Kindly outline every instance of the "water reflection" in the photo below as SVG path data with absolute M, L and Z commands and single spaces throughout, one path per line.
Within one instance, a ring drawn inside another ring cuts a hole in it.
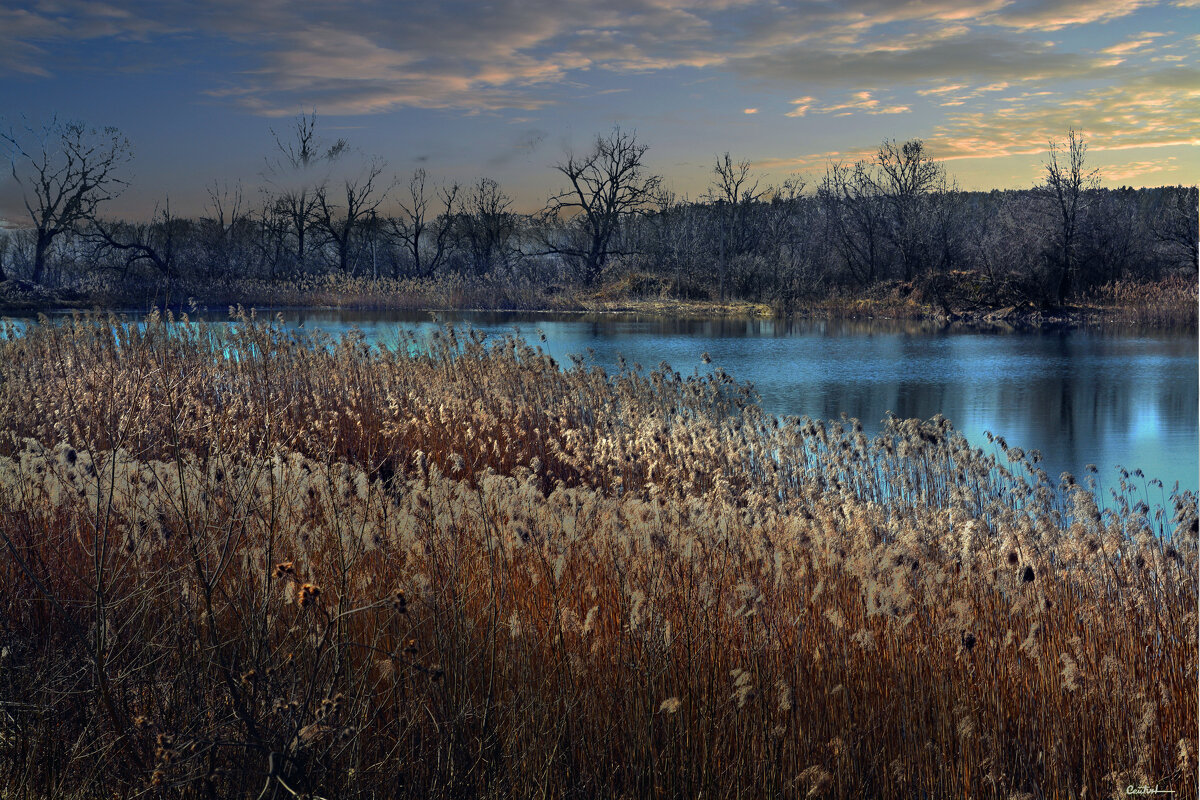
M 677 319 L 640 315 L 524 313 L 452 313 L 281 310 L 286 326 L 340 333 L 357 326 L 370 341 L 393 347 L 401 330 L 412 329 L 427 333 L 446 322 L 465 323 L 496 336 L 518 331 L 536 344 L 538 330 L 547 336 L 541 346 L 563 364 L 569 355 L 591 352 L 594 363 L 615 370 L 619 354 L 650 369 L 665 361 L 685 375 L 721 367 L 739 380 L 754 383 L 765 411 L 830 419 L 845 411 L 874 432 L 888 410 L 902 417 L 927 418 L 942 412 L 977 446 L 989 448 L 983 433 L 988 430 L 1027 450 L 1041 450 L 1046 471 L 1056 478 L 1062 470 L 1081 475 L 1086 464 L 1096 464 L 1109 484 L 1117 463 L 1193 491 L 1200 487 L 1197 334 L 1110 328 L 1067 331 L 978 333 L 949 330 L 934 322 L 890 320 Z M 702 364 L 701 353 L 710 353 L 713 365 Z

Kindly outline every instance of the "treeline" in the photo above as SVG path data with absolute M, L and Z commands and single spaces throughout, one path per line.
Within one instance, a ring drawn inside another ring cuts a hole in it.
M 920 140 L 883 142 L 872 157 L 852 164 L 832 163 L 820 178 L 764 186 L 748 161 L 736 161 L 727 153 L 715 161 L 712 184 L 698 200 L 676 196 L 645 164 L 647 146 L 620 128 L 597 137 L 590 152 L 555 164 L 564 186 L 535 214 L 516 213 L 512 199 L 496 181 L 485 177 L 467 185 L 438 183 L 421 168 L 405 179 L 389 178 L 385 162 L 356 153 L 345 141 L 322 142 L 312 116 L 301 116 L 276 142 L 258 188 L 212 183 L 202 216 L 176 216 L 165 198 L 148 220 L 110 220 L 101 215 L 103 203 L 120 193 L 130 145 L 116 130 L 53 122 L 41 131 L 1 134 L 29 209 L 28 228 L 0 232 L 0 279 L 15 278 L 43 286 L 86 287 L 102 283 L 138 290 L 177 285 L 202 298 L 206 289 L 248 279 L 286 284 L 321 275 L 377 278 L 466 279 L 555 290 L 611 288 L 629 294 L 766 302 L 786 311 L 819 299 L 887 287 L 919 294 L 950 309 L 965 283 L 995 303 L 1057 305 L 1118 281 L 1144 282 L 1197 273 L 1197 187 L 1101 189 L 1098 171 L 1086 168 L 1086 143 L 1075 132 L 1048 147 L 1042 183 L 1026 190 L 963 192 Z

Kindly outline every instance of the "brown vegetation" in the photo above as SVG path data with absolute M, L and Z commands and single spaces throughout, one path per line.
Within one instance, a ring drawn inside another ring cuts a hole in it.
M 671 371 L 566 369 L 527 344 L 453 330 L 382 353 L 355 337 L 302 339 L 244 316 L 233 330 L 152 320 L 138 327 L 92 318 L 7 333 L 0 349 L 0 775 L 9 797 L 1001 797 L 1101 797 L 1143 784 L 1194 796 L 1197 790 L 1197 522 L 1195 501 L 1122 474 L 1117 513 L 1098 512 L 1094 477 L 1052 481 L 1029 455 L 997 438 L 992 455 L 971 449 L 946 421 L 892 421 L 872 439 L 854 422 L 774 421 L 728 375 L 686 379 Z
M 1150 325 L 1195 325 L 1200 304 L 1200 286 L 1193 277 L 1176 276 L 1153 283 L 1141 283 L 1133 281 L 1119 281 L 1102 286 L 1089 299 L 1089 303 L 1107 318 Z

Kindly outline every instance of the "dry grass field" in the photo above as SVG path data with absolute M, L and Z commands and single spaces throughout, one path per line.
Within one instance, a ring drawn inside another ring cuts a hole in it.
M 383 352 L 356 338 L 302 338 L 244 314 L 233 328 L 152 319 L 141 327 L 93 317 L 6 333 L 0 359 L 0 798 L 776 798 L 1099 798 L 1142 786 L 1197 795 L 1197 518 L 1195 496 L 1173 495 L 1138 475 L 1046 476 L 1039 457 L 996 439 L 989 451 L 973 450 L 946 420 L 892 420 L 874 437 L 853 421 L 776 420 L 763 414 L 730 375 L 688 379 L 664 366 L 610 373 L 578 363 L 565 370 L 530 344 L 453 329 Z M 1100 513 L 1096 495 L 1112 488 L 1118 511 Z

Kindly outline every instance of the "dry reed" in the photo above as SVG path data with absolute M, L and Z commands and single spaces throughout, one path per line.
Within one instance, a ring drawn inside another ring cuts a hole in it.
M 891 420 L 872 438 L 855 422 L 769 419 L 728 375 L 686 379 L 666 367 L 609 374 L 579 364 L 567 371 L 524 342 L 451 329 L 383 352 L 356 338 L 299 338 L 243 314 L 233 327 L 79 318 L 0 341 L 0 780 L 10 797 L 1018 797 L 1091 797 L 1123 794 L 1128 784 L 1197 793 L 1197 519 L 1195 498 L 1121 474 L 1112 513 L 1097 509 L 1095 477 L 1050 479 L 1031 455 L 996 439 L 992 455 L 973 449 L 944 421 Z

